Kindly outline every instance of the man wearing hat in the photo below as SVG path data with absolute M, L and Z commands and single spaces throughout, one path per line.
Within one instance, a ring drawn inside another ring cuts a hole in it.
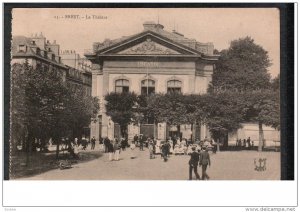
M 192 171 L 193 169 L 196 176 L 196 179 L 199 180 L 200 180 L 200 177 L 197 171 L 197 167 L 199 162 L 199 153 L 196 152 L 196 149 L 193 145 L 192 150 L 191 157 L 189 161 L 189 180 L 192 180 Z
M 206 180 L 205 179 L 209 180 L 209 177 L 206 172 L 207 166 L 208 164 L 210 167 L 211 163 L 210 160 L 210 156 L 206 147 L 204 147 L 202 152 L 200 154 L 200 160 L 199 165 L 202 166 L 202 180 Z

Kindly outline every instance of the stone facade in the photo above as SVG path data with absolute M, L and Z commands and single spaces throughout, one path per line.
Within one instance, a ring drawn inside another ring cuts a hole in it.
M 212 74 L 214 69 L 214 64 L 217 60 L 218 56 L 212 54 L 213 46 L 211 43 L 204 44 L 184 37 L 183 35 L 177 32 L 169 32 L 164 30 L 162 25 L 150 22 L 144 23 L 144 31 L 135 35 L 115 40 L 106 40 L 102 43 L 94 43 L 93 47 L 94 51 L 85 55 L 92 63 L 92 95 L 97 96 L 100 100 L 101 108 L 97 119 L 91 121 L 91 136 L 95 136 L 96 139 L 107 136 L 111 138 L 119 135 L 117 125 L 105 113 L 105 106 L 104 97 L 107 93 L 118 91 L 118 83 L 126 83 L 126 91 L 134 92 L 138 94 L 142 92 L 143 83 L 151 81 L 151 86 L 155 93 L 166 93 L 170 89 L 177 89 L 184 94 L 205 94 L 212 78 Z M 150 124 L 146 126 L 136 125 L 138 126 L 131 125 L 128 127 L 129 131 L 129 140 L 136 134 L 143 133 L 150 133 L 159 139 L 164 139 L 170 135 L 173 130 L 174 126 L 169 126 L 165 123 L 158 123 L 154 126 Z M 192 129 L 190 125 L 181 125 L 180 128 L 181 137 L 190 138 L 192 133 L 197 135 L 202 140 L 205 136 L 209 136 L 207 128 L 203 125 Z

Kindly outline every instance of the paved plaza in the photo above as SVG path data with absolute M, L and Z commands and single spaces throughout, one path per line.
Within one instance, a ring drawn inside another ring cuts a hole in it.
M 137 158 L 133 159 L 130 158 L 132 153 L 130 149 L 121 152 L 120 159 L 119 161 L 109 161 L 107 153 L 104 153 L 98 158 L 88 162 L 76 164 L 74 164 L 72 168 L 63 170 L 57 169 L 49 171 L 33 176 L 26 178 L 19 178 L 19 180 L 104 180 L 188 180 L 188 163 L 190 156 L 184 155 L 171 155 L 168 162 L 164 162 L 158 154 L 155 159 L 149 159 L 149 154 L 148 149 L 141 151 L 137 148 L 133 151 Z M 280 152 L 265 152 L 259 153 L 255 151 L 236 151 L 228 152 L 219 152 L 216 154 L 211 154 L 211 158 L 212 166 L 207 170 L 211 180 L 280 180 Z M 254 170 L 255 167 L 254 162 L 254 158 L 266 158 L 266 170 L 259 172 Z M 198 169 L 199 174 L 201 175 L 201 169 Z M 89 151 L 100 151 L 96 149 L 97 150 L 86 150 Z

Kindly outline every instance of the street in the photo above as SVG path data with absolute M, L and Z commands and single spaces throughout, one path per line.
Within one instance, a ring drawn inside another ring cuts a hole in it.
M 58 169 L 52 170 L 33 176 L 25 178 L 20 178 L 17 180 L 188 180 L 188 163 L 190 156 L 184 155 L 171 155 L 168 162 L 164 162 L 158 154 L 155 159 L 149 159 L 149 152 L 146 147 L 144 151 L 140 151 L 137 147 L 134 151 L 136 158 L 131 160 L 131 149 L 127 148 L 126 151 L 121 152 L 119 161 L 108 161 L 108 156 L 105 152 L 99 158 L 86 162 L 72 165 L 72 168 L 62 170 Z M 216 154 L 210 154 L 212 166 L 208 168 L 207 172 L 210 177 L 210 180 L 280 180 L 280 152 L 263 152 L 259 153 L 255 151 L 229 151 L 227 152 L 219 152 Z M 266 158 L 266 171 L 255 171 L 254 159 Z M 98 147 L 94 150 L 88 150 L 84 153 L 99 151 Z M 198 168 L 198 172 L 201 177 L 201 168 Z M 196 179 L 194 175 L 192 179 Z

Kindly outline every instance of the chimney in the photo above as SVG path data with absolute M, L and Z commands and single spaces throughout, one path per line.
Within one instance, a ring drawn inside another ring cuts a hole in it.
M 151 30 L 155 29 L 156 24 L 154 23 L 156 22 L 148 21 L 146 22 L 144 22 L 143 27 L 144 25 L 144 30 Z
M 163 30 L 164 26 L 160 24 L 156 24 L 155 28 L 159 30 Z

